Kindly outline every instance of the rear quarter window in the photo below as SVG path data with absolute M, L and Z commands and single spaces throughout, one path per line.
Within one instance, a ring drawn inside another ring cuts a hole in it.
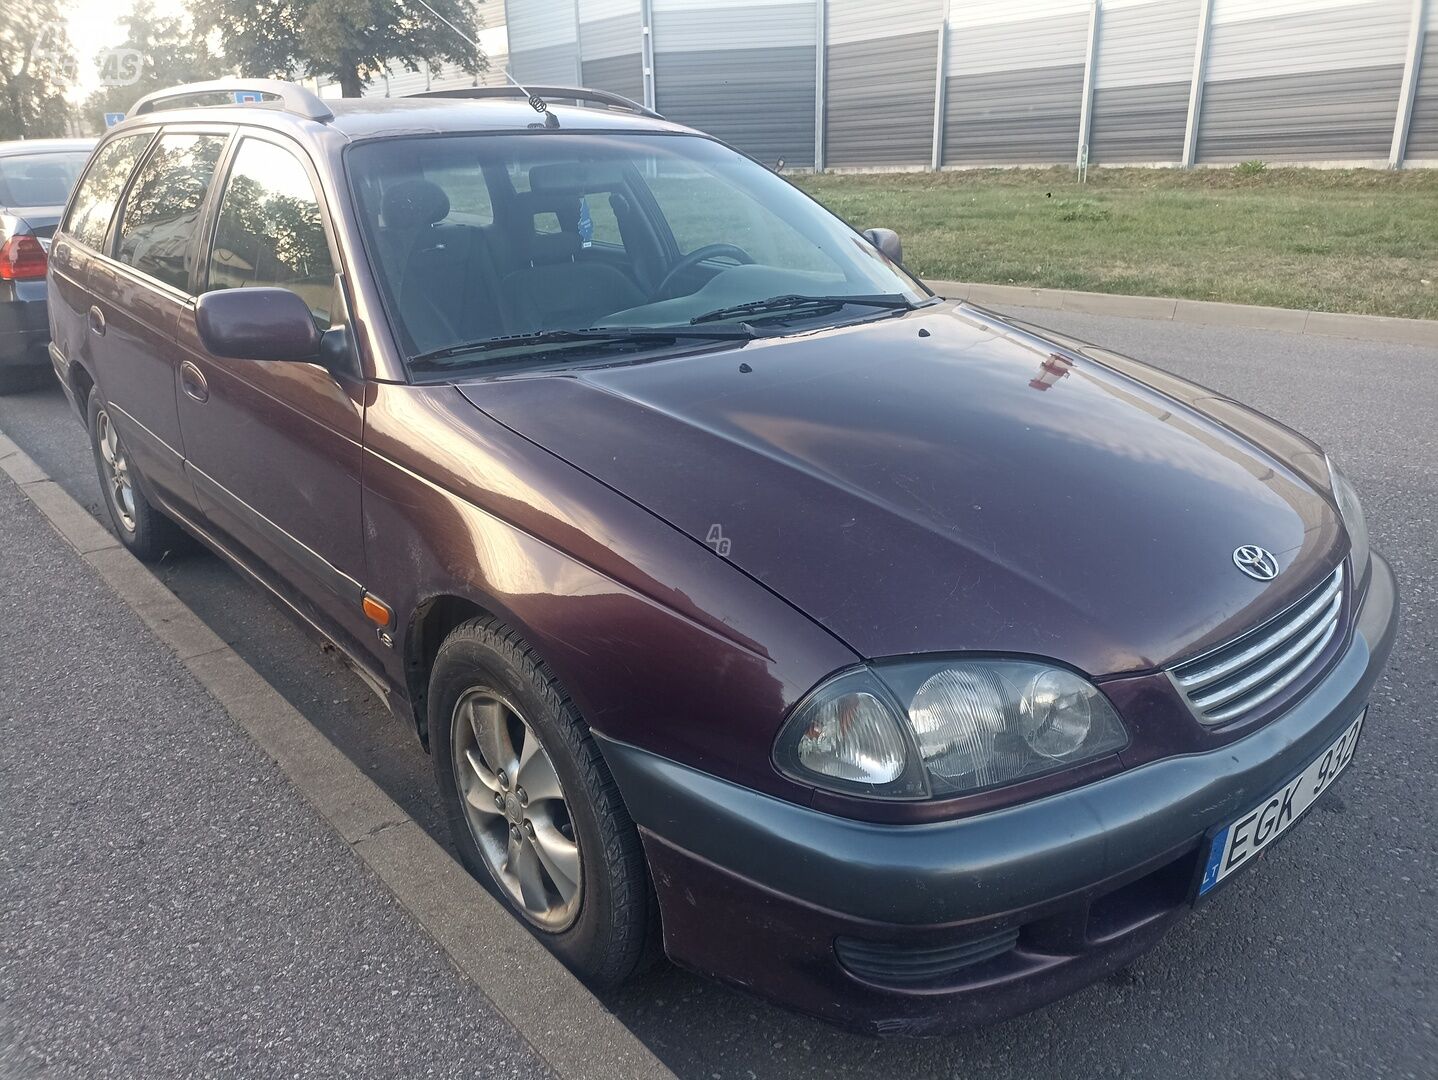
M 75 196 L 62 229 L 79 242 L 95 249 L 102 249 L 118 201 L 127 179 L 153 136 L 153 131 L 120 137 L 102 147 L 96 154 Z
M 482 172 L 476 168 L 447 163 L 437 166 L 426 166 L 422 172 L 424 178 L 433 182 L 444 190 L 450 202 L 451 216 L 466 224 L 486 226 L 494 222 L 494 212 L 490 192 Z

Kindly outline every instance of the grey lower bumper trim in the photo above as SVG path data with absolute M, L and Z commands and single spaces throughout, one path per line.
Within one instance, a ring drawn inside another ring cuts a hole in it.
M 1365 704 L 1391 649 L 1397 622 L 1396 588 L 1390 567 L 1375 554 L 1369 591 L 1351 645 L 1325 679 L 1292 710 L 1250 735 L 1213 752 L 1158 761 L 1068 792 L 981 816 L 934 824 L 895 826 L 840 819 L 758 793 L 600 735 L 601 745 L 630 811 L 639 826 L 700 857 L 789 896 L 847 915 L 890 923 L 920 925 L 991 916 L 1032 906 L 1090 887 L 1197 840 L 1210 827 L 1236 816 L 1283 784 L 1343 730 Z

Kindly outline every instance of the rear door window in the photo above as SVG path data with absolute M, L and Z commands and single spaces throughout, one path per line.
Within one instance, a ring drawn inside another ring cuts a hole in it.
M 154 150 L 139 171 L 126 199 L 120 225 L 117 257 L 122 262 L 151 277 L 179 289 L 187 290 L 193 241 L 207 193 L 227 136 L 218 134 L 166 133 L 159 140 Z
M 333 303 L 334 263 L 325 230 L 321 208 L 308 171 L 293 153 L 268 141 L 247 137 L 239 147 L 221 203 L 207 273 L 207 290 L 255 286 L 281 287 L 304 298 L 321 329 L 330 327 Z
M 102 249 L 115 208 L 128 177 L 153 136 L 153 131 L 119 137 L 100 149 L 84 178 L 68 213 L 63 229 L 77 241 L 95 249 Z
M 494 211 L 490 192 L 482 171 L 473 165 L 456 162 L 446 162 L 436 165 L 426 164 L 422 170 L 423 177 L 433 182 L 445 191 L 451 206 L 450 220 L 465 224 L 487 226 L 494 223 Z

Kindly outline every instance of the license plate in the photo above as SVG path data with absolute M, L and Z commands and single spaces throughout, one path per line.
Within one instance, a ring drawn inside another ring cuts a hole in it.
M 1307 809 L 1324 793 L 1351 762 L 1366 714 L 1366 708 L 1345 731 L 1300 774 L 1264 801 L 1214 835 L 1197 895 L 1201 897 L 1264 851 L 1302 816 Z

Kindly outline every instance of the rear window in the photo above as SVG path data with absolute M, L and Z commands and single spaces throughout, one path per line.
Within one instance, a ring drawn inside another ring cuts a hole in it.
M 0 157 L 0 206 L 15 208 L 64 205 L 89 156 L 85 151 L 71 151 Z

